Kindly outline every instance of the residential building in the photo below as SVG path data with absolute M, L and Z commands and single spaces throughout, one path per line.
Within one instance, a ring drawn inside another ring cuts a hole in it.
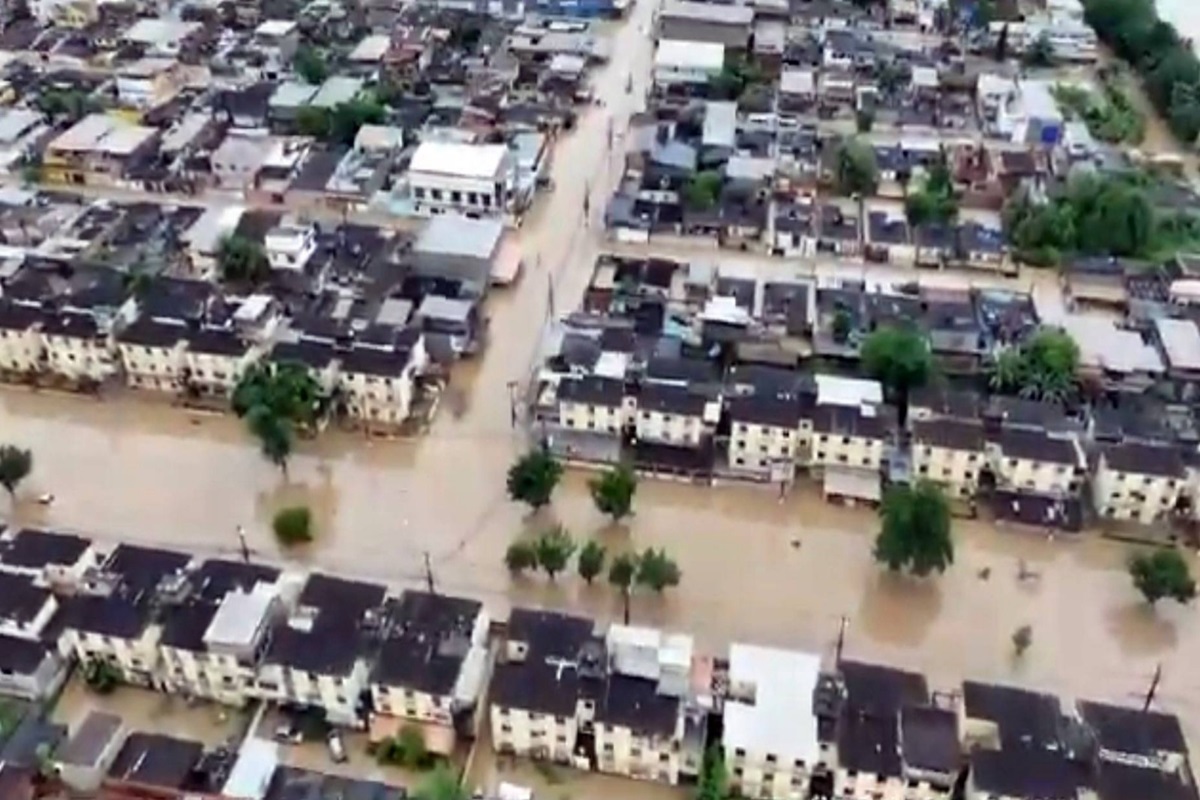
M 710 435 L 719 414 L 719 404 L 710 402 L 702 395 L 691 392 L 689 388 L 655 383 L 645 383 L 637 394 L 637 410 L 635 428 L 637 440 L 679 447 L 698 448 Z
M 878 472 L 882 466 L 885 444 L 891 433 L 893 420 L 887 407 L 856 407 L 827 404 L 818 404 L 813 413 L 813 465 L 823 467 L 852 467 Z
M 65 677 L 65 665 L 54 648 L 43 640 L 48 624 L 60 606 L 54 595 L 31 575 L 2 571 L 0 575 L 0 694 L 11 695 L 31 700 L 39 700 L 57 690 Z
M 727 407 L 730 423 L 728 461 L 731 470 L 778 482 L 791 481 L 797 462 L 806 463 L 810 454 L 807 446 L 812 440 L 803 436 L 800 427 L 803 413 L 800 401 L 794 397 L 756 394 L 732 398 Z
M 204 746 L 199 742 L 143 732 L 133 732 L 128 735 L 102 782 L 100 800 L 123 800 L 127 798 L 152 798 L 164 800 L 182 800 L 207 794 L 209 788 L 199 767 L 204 753 Z
M 293 364 L 303 366 L 314 379 L 323 392 L 327 394 L 332 393 L 339 385 L 339 365 L 336 352 L 331 343 L 303 339 L 297 341 L 282 341 L 276 344 L 267 356 L 267 361 L 274 367 L 284 364 Z
M 59 607 L 58 601 L 48 588 L 35 582 L 31 575 L 0 571 L 0 635 L 37 641 Z
M 754 16 L 754 8 L 750 5 L 730 5 L 682 0 L 668 0 L 661 9 L 658 19 L 658 34 L 660 39 L 719 44 L 730 49 L 745 50 L 749 44 Z
M 182 391 L 185 366 L 184 352 L 186 348 L 187 327 L 179 321 L 157 319 L 147 316 L 143 316 L 121 331 L 116 338 L 117 346 L 127 383 L 130 387 L 175 393 Z
M 99 325 L 92 314 L 65 312 L 44 317 L 38 331 L 45 357 L 43 366 L 46 371 L 77 385 L 99 385 L 117 372 L 119 362 L 110 336 Z
M 44 182 L 77 185 L 117 185 L 123 181 L 129 167 L 153 154 L 161 135 L 159 129 L 137 126 L 106 114 L 98 113 L 85 117 L 47 144 L 43 156 L 41 176 Z
M 1066 495 L 1077 493 L 1082 486 L 1086 465 L 1086 459 L 1077 438 L 1070 434 L 1056 435 L 1040 429 L 1022 428 L 1006 425 L 997 433 L 990 436 L 986 446 L 988 454 L 988 469 L 998 487 L 1011 488 L 1037 493 Z
M 351 418 L 359 421 L 368 429 L 394 429 L 403 425 L 411 416 L 417 379 L 428 366 L 429 357 L 425 344 L 425 336 L 420 330 L 408 328 L 391 334 L 385 343 L 369 344 L 361 343 L 340 355 L 338 372 L 347 412 Z
M 255 47 L 266 56 L 270 64 L 278 68 L 290 66 L 300 43 L 300 33 L 298 24 L 295 20 L 274 19 L 261 22 L 255 30 L 253 40 Z
M 320 573 L 311 573 L 286 623 L 275 630 L 258 672 L 258 693 L 265 699 L 322 709 L 331 724 L 360 727 L 365 723 L 361 697 L 368 688 L 369 670 L 366 657 L 365 631 L 376 626 L 386 590 L 384 586 L 339 579 Z
M 412 249 L 415 270 L 421 275 L 465 282 L 470 292 L 482 296 L 491 282 L 494 269 L 505 239 L 504 224 L 498 219 L 472 219 L 457 215 L 444 215 L 430 220 L 421 231 Z
M 558 418 L 561 425 L 570 430 L 592 432 L 620 436 L 633 417 L 630 411 L 631 405 L 626 405 L 624 381 L 612 378 L 591 375 L 563 378 L 558 384 L 556 395 Z
M 719 43 L 669 39 L 663 39 L 658 43 L 654 58 L 653 77 L 655 86 L 663 90 L 673 90 L 698 91 L 707 86 L 710 79 L 720 73 L 725 64 L 725 46 Z
M 725 753 L 731 791 L 740 796 L 778 800 L 807 796 L 812 772 L 832 759 L 832 752 L 818 741 L 817 721 L 813 706 L 820 670 L 820 659 L 812 654 L 733 642 L 729 650 L 728 695 L 724 704 L 722 743 Z
M 43 312 L 40 307 L 23 304 L 0 302 L 0 372 L 12 377 L 35 373 L 42 365 L 45 351 L 38 329 L 43 318 Z
M 97 553 L 91 541 L 76 535 L 30 528 L 10 529 L 0 539 L 0 571 L 29 575 L 41 584 L 53 587 L 72 587 L 78 584 L 85 572 L 97 566 Z
M 170 589 L 180 584 L 191 558 L 185 554 L 122 544 L 118 546 L 98 569 L 85 575 L 77 594 L 63 601 L 63 628 L 59 643 L 61 651 L 73 654 L 82 663 L 98 660 L 106 661 L 116 668 L 124 682 L 147 687 L 154 685 L 159 663 L 159 638 L 161 631 L 156 619 L 156 604 L 161 589 Z
M 453 142 L 425 141 L 419 145 L 410 162 L 407 181 L 416 213 L 427 215 L 457 212 L 470 216 L 499 216 L 518 209 L 520 199 L 516 195 L 516 179 L 515 162 L 511 152 L 504 144 L 470 144 Z
M 211 700 L 239 708 L 257 695 L 257 667 L 268 644 L 272 626 L 283 606 L 279 596 L 279 571 L 272 568 L 232 561 L 208 560 L 188 576 L 186 586 L 163 610 L 159 641 L 161 667 L 156 678 L 157 688 L 163 691 Z
M 453 751 L 459 731 L 474 735 L 476 715 L 480 714 L 489 658 L 487 641 L 490 619 L 480 602 L 411 590 L 388 602 L 382 617 L 382 643 L 369 679 L 372 703 L 377 716 L 372 722 L 372 739 L 386 734 L 394 736 L 405 720 L 420 724 L 428 750 L 449 756 Z
M 984 428 L 978 421 L 947 418 L 916 420 L 911 423 L 912 435 L 912 467 L 915 476 L 932 481 L 944 487 L 951 497 L 972 498 L 978 487 L 979 475 L 986 461 Z
M 1176 511 L 1187 487 L 1187 473 L 1179 450 L 1171 445 L 1126 441 L 1104 449 L 1100 454 L 1092 476 L 1092 494 L 1098 513 L 1105 518 L 1152 524 L 1171 517 Z
M 230 397 L 246 369 L 255 361 L 258 351 L 233 330 L 206 328 L 190 334 L 183 354 L 184 366 L 181 378 L 184 390 L 201 396 Z
M 95 794 L 109 768 L 114 762 L 125 741 L 126 733 L 122 719 L 117 715 L 92 709 L 71 733 L 69 739 L 53 753 L 53 763 L 57 774 L 66 787 L 82 794 Z
M 287 270 L 302 272 L 309 260 L 317 251 L 317 234 L 315 226 L 286 219 L 281 224 L 268 231 L 264 239 L 264 249 L 272 269 Z
M 118 101 L 124 107 L 141 111 L 157 108 L 173 99 L 185 85 L 186 78 L 181 64 L 174 59 L 148 57 L 120 66 L 115 74 Z

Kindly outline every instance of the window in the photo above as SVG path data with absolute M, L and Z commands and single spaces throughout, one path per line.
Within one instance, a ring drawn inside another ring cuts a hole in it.
M 424 188 L 419 186 L 414 188 L 414 196 L 418 199 L 424 199 L 426 193 Z
M 768 753 L 765 758 L 767 764 L 776 764 L 776 758 L 775 754 Z
M 739 427 L 739 432 L 743 434 L 749 434 L 749 426 L 742 423 Z
M 669 760 L 669 753 L 661 753 L 659 756 L 659 763 L 667 763 Z
M 438 201 L 442 200 L 442 190 L 434 188 L 430 190 L 430 194 L 433 200 Z
M 451 202 L 456 203 L 462 203 L 462 195 L 460 191 L 454 190 L 450 192 Z

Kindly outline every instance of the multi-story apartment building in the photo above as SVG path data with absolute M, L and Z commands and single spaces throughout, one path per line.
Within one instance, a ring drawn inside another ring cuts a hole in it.
M 258 692 L 262 698 L 321 709 L 332 724 L 361 727 L 365 724 L 366 709 L 362 705 L 362 697 L 369 684 L 366 632 L 377 627 L 386 590 L 384 586 L 340 579 L 319 573 L 310 574 L 286 624 L 276 628 L 258 671 Z
M 376 657 L 370 678 L 372 704 L 377 716 L 372 724 L 372 735 L 383 734 L 385 724 L 392 736 L 407 721 L 420 725 L 429 751 L 448 755 L 453 752 L 459 730 L 473 733 L 475 717 L 480 710 L 488 664 L 488 635 L 490 619 L 480 602 L 417 591 L 405 591 L 400 597 L 388 602 L 381 622 L 383 642 Z
M 639 441 L 676 447 L 697 448 L 709 437 L 719 415 L 719 404 L 710 402 L 702 395 L 691 392 L 689 388 L 657 383 L 647 383 L 642 386 L 637 396 L 636 436 Z
M 206 699 L 233 706 L 241 706 L 257 695 L 257 666 L 269 641 L 271 627 L 283 610 L 279 594 L 279 571 L 272 568 L 232 561 L 210 560 L 199 566 L 164 605 L 159 642 L 161 662 L 155 683 L 160 690 Z
M 41 366 L 44 356 L 44 348 L 38 329 L 45 313 L 40 308 L 28 305 L 13 303 L 0 303 L 0 372 L 10 377 L 32 374 Z
M 416 211 L 426 215 L 456 212 L 476 217 L 501 216 L 513 210 L 516 203 L 516 164 L 512 152 L 504 144 L 474 144 L 428 141 L 422 143 L 413 154 L 408 173 L 408 182 Z
M 800 401 L 796 398 L 755 394 L 731 399 L 727 407 L 730 420 L 729 449 L 729 465 L 731 469 L 757 477 L 781 481 L 791 481 L 797 463 L 807 463 L 811 444 L 811 434 L 806 437 L 801 429 L 801 419 L 811 424 L 811 420 L 804 417 Z
M 1035 493 L 1064 495 L 1077 493 L 1083 484 L 1086 467 L 1086 457 L 1076 437 L 1068 434 L 1054 435 L 1042 430 L 1005 426 L 995 435 L 989 435 L 987 446 L 987 466 L 997 486 Z
M 47 182 L 74 185 L 116 185 L 124 180 L 129 167 L 154 151 L 161 136 L 158 129 L 138 126 L 101 113 L 85 117 L 49 143 L 44 151 L 41 172 L 42 179 Z
M 1093 501 L 1100 515 L 1107 519 L 1130 520 L 1146 524 L 1158 522 L 1174 514 L 1186 492 L 1187 472 L 1178 448 L 1169 445 L 1133 442 L 1124 442 L 1107 448 L 1101 452 L 1092 476 Z
M 206 328 L 189 334 L 185 351 L 182 381 L 184 390 L 204 396 L 229 397 L 247 368 L 256 360 L 259 351 L 233 330 Z
M 647 629 L 612 626 L 605 637 L 598 636 L 591 620 L 550 612 L 515 609 L 510 616 L 507 637 L 492 679 L 490 718 L 494 744 L 501 753 L 513 753 L 631 777 L 677 783 L 681 774 L 697 774 L 704 746 L 704 714 L 690 705 L 692 638 Z
M 378 345 L 359 344 L 339 356 L 339 381 L 348 414 L 352 419 L 360 421 L 367 429 L 393 429 L 402 425 L 411 415 L 417 379 L 427 367 L 429 360 L 423 333 L 411 328 L 391 333 L 386 344 Z
M 633 399 L 626 403 L 624 382 L 613 378 L 591 375 L 582 377 L 565 377 L 559 382 L 555 396 L 560 424 L 569 430 L 586 432 L 601 433 L 618 436 L 633 419 Z
M 28 575 L 39 583 L 53 588 L 76 585 L 88 570 L 95 568 L 98 562 L 98 554 L 91 541 L 79 536 L 30 528 L 7 530 L 0 539 L 0 571 Z
M 143 316 L 119 332 L 116 337 L 117 348 L 127 383 L 131 388 L 147 389 L 164 392 L 177 393 L 182 390 L 185 365 L 184 354 L 188 330 L 181 320 L 164 320 Z
M 978 488 L 979 474 L 986 461 L 984 428 L 980 423 L 967 420 L 942 418 L 912 421 L 912 467 L 915 475 L 941 485 L 950 496 L 968 498 L 973 496 Z
M 820 672 L 820 658 L 806 653 L 733 642 L 729 650 L 728 695 L 724 704 L 722 740 L 731 788 L 739 796 L 777 800 L 807 796 L 812 772 L 832 759 L 832 750 L 820 742 L 813 704 Z
M 38 575 L 0 570 L 0 692 L 38 701 L 58 688 L 65 674 L 65 665 L 51 642 L 46 642 L 47 627 L 59 607 L 58 601 Z
M 119 363 L 110 334 L 100 326 L 94 316 L 84 313 L 67 312 L 44 316 L 38 332 L 44 357 L 42 370 L 77 385 L 100 385 L 117 372 Z
M 155 686 L 160 660 L 159 642 L 161 627 L 156 620 L 156 604 L 161 591 L 167 591 L 186 580 L 185 570 L 192 559 L 188 556 L 174 552 L 120 544 L 97 569 L 85 574 L 74 595 L 63 602 L 63 627 L 59 642 L 60 651 L 73 655 L 83 663 L 101 659 L 115 667 L 124 682 L 142 686 Z

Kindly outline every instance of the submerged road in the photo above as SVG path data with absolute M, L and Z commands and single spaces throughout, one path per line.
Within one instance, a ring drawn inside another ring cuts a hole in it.
M 0 391 L 0 438 L 34 448 L 36 467 L 14 511 L 16 524 L 44 524 L 86 531 L 100 538 L 188 548 L 203 554 L 236 554 L 239 524 L 260 558 L 285 560 L 270 536 L 269 519 L 282 504 L 307 503 L 317 519 L 319 541 L 298 559 L 327 570 L 402 585 L 421 585 L 427 554 L 439 590 L 476 596 L 502 610 L 516 603 L 579 609 L 606 619 L 620 616 L 618 597 L 566 575 L 554 586 L 538 576 L 512 582 L 501 561 L 511 539 L 555 518 L 580 538 L 596 536 L 611 549 L 663 547 L 677 556 L 683 584 L 662 597 L 635 597 L 635 620 L 695 632 L 702 647 L 716 648 L 736 639 L 804 647 L 830 656 L 843 616 L 848 620 L 846 654 L 854 658 L 883 659 L 927 671 L 936 685 L 949 687 L 964 676 L 1029 683 L 1073 695 L 1135 702 L 1146 690 L 1157 663 L 1165 670 L 1158 703 L 1180 714 L 1194 734 L 1200 724 L 1199 628 L 1194 611 L 1165 604 L 1155 614 L 1140 604 L 1124 572 L 1125 549 L 1093 537 L 1073 544 L 960 522 L 955 566 L 939 578 L 917 583 L 882 574 L 871 558 L 872 514 L 828 506 L 804 490 L 779 503 L 771 489 L 645 483 L 639 487 L 635 516 L 625 526 L 611 526 L 591 507 L 584 475 L 569 474 L 548 513 L 533 521 L 505 497 L 504 473 L 524 441 L 510 426 L 508 383 L 527 377 L 549 316 L 550 282 L 559 314 L 577 304 L 603 242 L 599 217 L 621 161 L 607 149 L 609 119 L 620 133 L 650 73 L 652 0 L 641 0 L 617 31 L 613 62 L 595 75 L 595 89 L 605 106 L 590 108 L 554 154 L 554 194 L 538 203 L 521 233 L 528 269 L 521 282 L 491 299 L 492 345 L 485 355 L 456 369 L 451 390 L 428 436 L 415 441 L 388 443 L 333 433 L 303 446 L 292 462 L 290 482 L 263 460 L 236 419 L 198 415 L 146 401 L 100 401 L 13 389 Z M 1033 626 L 1033 645 L 1021 659 L 1014 658 L 1010 636 L 1025 623 Z M 53 491 L 58 499 L 48 510 L 31 501 L 41 491 Z M 1022 562 L 1037 577 L 1018 579 Z M 584 219 L 584 193 L 590 193 L 590 219 Z M 635 91 L 624 91 L 630 73 Z

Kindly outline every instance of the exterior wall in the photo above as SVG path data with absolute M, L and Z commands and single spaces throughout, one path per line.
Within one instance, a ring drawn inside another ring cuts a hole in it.
M 182 388 L 182 378 L 185 365 L 184 352 L 186 344 L 181 341 L 170 347 L 143 346 L 134 344 L 118 343 L 118 348 L 125 374 L 127 384 L 133 388 L 142 388 L 168 392 L 179 392 Z
M 731 790 L 745 798 L 763 798 L 767 800 L 786 800 L 806 794 L 810 778 L 808 765 L 798 764 L 777 764 L 773 756 L 757 753 L 745 753 L 739 749 L 734 751 L 731 759 L 727 754 Z
M 446 726 L 453 726 L 452 707 L 452 700 L 450 696 L 435 695 L 398 686 L 390 685 L 372 684 L 371 691 L 375 709 L 381 713 L 421 722 L 434 723 Z
M 701 67 L 685 67 L 662 64 L 654 67 L 653 76 L 655 84 L 662 86 L 682 84 L 707 85 L 711 77 L 717 74 L 720 70 L 711 70 Z
M 45 351 L 44 345 L 38 333 L 31 329 L 0 331 L 0 370 L 21 373 L 36 370 Z
M 1094 502 L 1100 515 L 1108 519 L 1127 520 L 1148 524 L 1159 521 L 1173 512 L 1184 485 L 1183 479 L 1119 472 L 1108 468 L 1106 460 L 1102 458 L 1092 480 Z
M 114 350 L 107 337 L 96 339 L 73 337 L 42 335 L 41 339 L 47 355 L 47 368 L 51 372 L 72 380 L 86 379 L 101 382 L 115 373 L 117 368 Z
M 107 660 L 121 670 L 123 682 L 141 686 L 150 686 L 159 667 L 158 627 L 149 626 L 137 641 L 70 629 L 64 632 L 65 645 L 80 661 Z
M 824 466 L 843 466 L 867 469 L 879 469 L 882 463 L 884 447 L 884 441 L 880 439 L 815 432 L 813 436 L 813 463 Z
M 846 770 L 838 768 L 834 776 L 834 796 L 846 800 L 933 800 L 949 797 L 949 790 L 931 786 L 928 782 L 920 781 L 913 786 L 904 778 L 896 777 L 880 780 L 878 775 L 866 773 L 858 773 L 851 776 Z
M 596 722 L 594 727 L 597 757 L 600 771 L 641 779 L 653 780 L 673 785 L 678 784 L 680 757 L 680 737 L 663 740 L 650 737 L 636 736 L 629 728 Z
M 770 472 L 773 465 L 783 462 L 794 464 L 801 452 L 802 435 L 798 429 L 752 423 L 744 423 L 734 420 L 731 425 L 729 448 L 729 464 L 732 469 L 759 474 Z
M 928 445 L 916 441 L 912 448 L 912 457 L 914 474 L 945 487 L 951 496 L 968 497 L 975 495 L 978 485 L 978 471 L 985 462 L 983 451 L 968 451 Z
M 35 670 L 29 674 L 18 674 L 0 673 L 0 695 L 14 696 L 33 701 L 40 700 L 56 692 L 66 677 L 66 665 L 52 649 L 46 652 L 46 656 Z
M 568 429 L 619 435 L 625 422 L 625 415 L 622 408 L 564 401 L 559 403 L 559 416 L 562 425 Z
M 1005 457 L 1000 451 L 994 450 L 990 455 L 989 462 L 1000 484 L 1022 488 L 1048 494 L 1074 492 L 1083 480 L 1075 475 L 1075 469 L 1070 465 L 1026 459 L 1017 459 Z
M 407 420 L 410 415 L 416 377 L 425 369 L 428 363 L 428 355 L 422 338 L 414 347 L 408 364 L 399 376 L 381 376 L 347 372 L 342 372 L 340 378 L 342 388 L 346 396 L 346 405 L 349 416 L 371 424 L 377 423 L 387 426 L 398 426 Z
M 557 717 L 519 709 L 507 708 L 491 705 L 490 716 L 494 747 L 499 751 L 569 763 L 576 741 L 578 727 L 575 717 Z
M 324 709 L 328 720 L 334 725 L 359 726 L 356 710 L 359 695 L 366 688 L 368 671 L 365 663 L 360 659 L 347 677 L 318 675 L 277 664 L 262 665 L 258 670 L 257 696 L 268 700 L 287 701 Z
M 441 213 L 451 210 L 485 216 L 501 214 L 507 210 L 511 202 L 513 165 L 510 158 L 502 165 L 500 177 L 494 180 L 439 173 L 409 172 L 408 179 L 416 211 L 423 213 Z
M 185 351 L 184 356 L 184 364 L 186 371 L 186 383 L 196 387 L 203 394 L 222 396 L 230 396 L 247 367 L 255 361 L 255 354 L 251 351 L 239 356 L 235 356 Z
M 160 71 L 153 75 L 117 75 L 116 82 L 118 97 L 122 105 L 141 110 L 151 109 L 168 101 L 177 93 L 179 74 L 177 68 L 171 67 Z
M 272 269 L 301 270 L 317 249 L 315 229 L 307 228 L 302 231 L 283 235 L 268 233 L 264 242 L 264 248 Z
M 0 619 L 0 635 L 6 635 L 26 639 L 38 639 L 42 631 L 58 609 L 59 604 L 56 598 L 50 595 L 39 611 L 32 619 L 25 621 L 6 619 Z
M 699 445 L 704 427 L 701 417 L 648 410 L 642 410 L 637 414 L 636 431 L 638 439 L 672 445 L 690 446 L 694 447 Z
M 256 674 L 254 668 L 240 663 L 235 657 L 212 652 L 194 652 L 177 648 L 161 647 L 162 669 L 160 688 L 165 691 L 180 693 L 213 700 L 226 705 L 241 707 L 256 695 Z

